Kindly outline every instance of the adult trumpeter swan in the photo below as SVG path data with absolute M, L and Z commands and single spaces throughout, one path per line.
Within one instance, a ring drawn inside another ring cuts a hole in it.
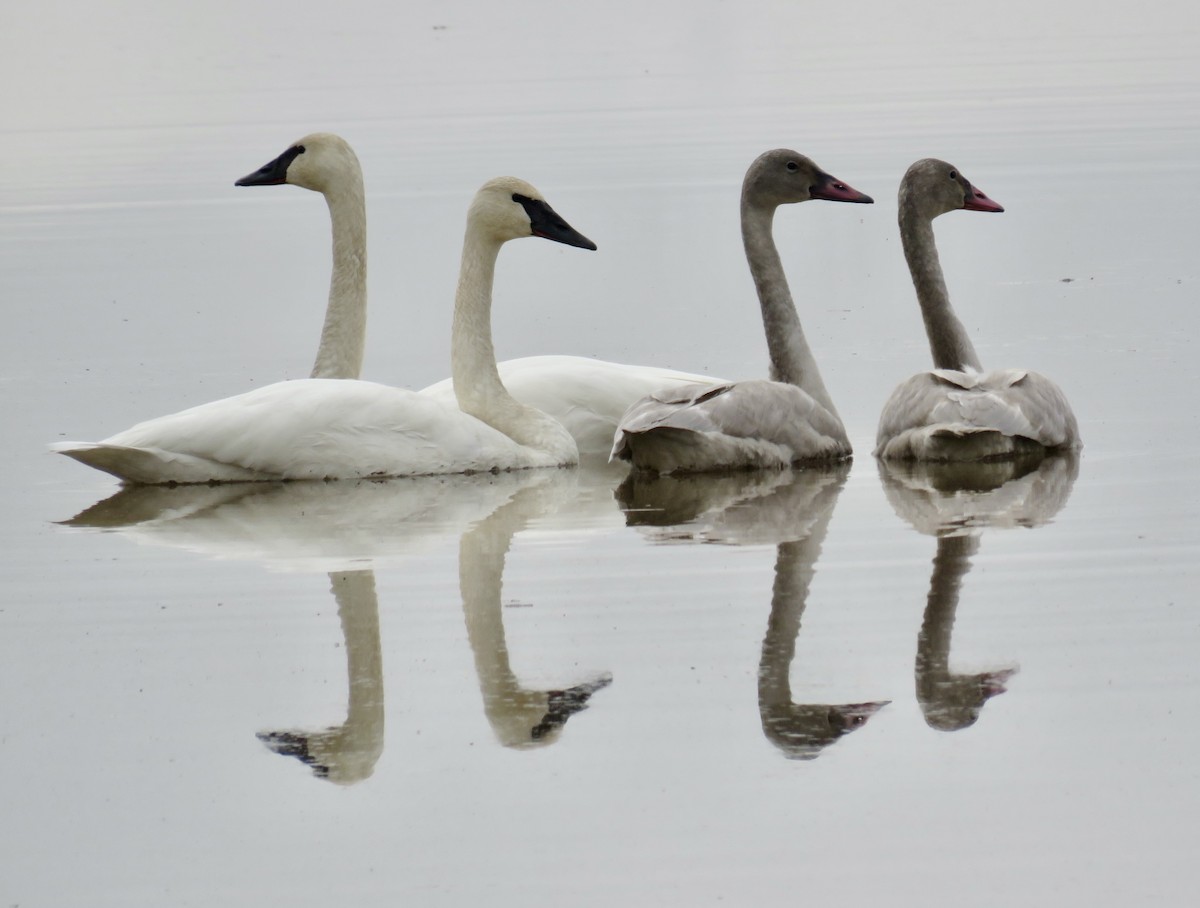
M 495 264 L 500 247 L 509 240 L 532 235 L 591 250 L 597 247 L 565 222 L 530 184 L 508 176 L 489 181 L 476 194 L 469 210 L 453 319 L 451 358 L 459 409 L 416 393 L 364 381 L 313 378 L 279 383 L 139 424 L 100 443 L 65 442 L 51 448 L 128 482 L 148 484 L 281 479 L 314 479 L 435 474 L 569 465 L 578 461 L 576 444 L 560 423 L 543 413 L 518 403 L 507 393 L 497 374 L 491 335 L 490 315 Z
M 327 201 L 332 225 L 333 261 L 329 297 L 319 348 L 311 377 L 356 379 L 360 376 L 365 339 L 367 295 L 366 279 L 367 269 L 365 198 L 361 167 L 351 146 L 339 136 L 329 133 L 314 133 L 297 140 L 282 154 L 256 171 L 236 181 L 235 186 L 254 186 L 292 184 L 321 193 Z
M 923 317 L 935 369 L 909 378 L 894 390 L 881 415 L 875 455 L 885 459 L 968 461 L 1002 458 L 1047 451 L 1077 449 L 1080 445 L 1076 419 L 1060 387 L 1036 372 L 1013 369 L 983 371 L 970 339 L 952 309 L 938 257 L 932 225 L 935 217 L 956 209 L 1002 213 L 1003 208 L 977 189 L 951 163 L 925 158 L 910 166 L 899 188 L 899 225 L 901 239 Z
M 758 294 L 771 362 L 771 380 L 695 384 L 655 393 L 635 403 L 621 419 L 609 457 L 631 461 L 635 469 L 661 473 L 785 467 L 792 463 L 840 460 L 850 456 L 851 448 L 843 424 L 825 387 L 803 333 L 772 234 L 773 218 L 778 205 L 817 199 L 861 203 L 874 201 L 823 171 L 811 159 L 787 149 L 776 149 L 760 155 L 747 170 L 741 193 L 741 224 L 745 252 Z
M 333 265 L 329 303 L 313 377 L 359 378 L 363 355 L 366 319 L 366 219 L 361 168 L 351 147 L 342 137 L 327 133 L 316 133 L 298 140 L 284 153 L 254 173 L 237 181 L 238 186 L 294 184 L 323 193 L 329 205 L 333 235 Z M 716 377 L 649 366 L 627 365 L 576 356 L 557 355 L 523 357 L 498 364 L 500 378 L 514 399 L 559 419 L 575 439 L 581 454 L 606 455 L 611 445 L 614 428 L 629 405 L 652 391 L 688 383 L 720 381 Z M 450 406 L 455 406 L 453 379 L 447 378 L 419 392 Z

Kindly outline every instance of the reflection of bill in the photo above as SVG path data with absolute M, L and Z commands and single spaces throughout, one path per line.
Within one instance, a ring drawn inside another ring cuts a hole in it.
M 878 465 L 885 492 L 896 513 L 920 532 L 937 537 L 927 605 L 919 635 L 915 667 L 916 694 L 927 723 L 934 729 L 953 731 L 974 725 L 988 699 L 1005 692 L 1007 683 L 1018 669 L 1011 667 L 964 674 L 949 671 L 951 640 L 962 582 L 979 547 L 984 528 L 1036 527 L 1051 520 L 1065 505 L 1078 472 L 1078 455 L 1068 454 L 1030 460 L 964 464 L 905 463 L 881 460 Z
M 791 693 L 790 670 L 812 579 L 834 506 L 850 469 L 848 463 L 799 471 L 755 472 L 709 476 L 652 476 L 634 473 L 617 491 L 629 524 L 647 528 L 648 536 L 658 542 L 701 542 L 731 544 L 776 544 L 777 549 L 771 607 L 758 673 L 758 706 L 764 736 L 790 759 L 812 759 L 840 738 L 861 726 L 890 700 L 842 704 L 794 703 Z

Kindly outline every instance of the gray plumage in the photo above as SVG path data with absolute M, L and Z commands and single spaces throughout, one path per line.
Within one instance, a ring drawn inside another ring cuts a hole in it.
M 902 181 L 899 194 L 899 222 L 902 242 L 924 321 L 935 369 L 906 379 L 892 394 L 881 413 L 875 453 L 879 458 L 945 461 L 974 461 L 1018 456 L 1038 451 L 1066 451 L 1081 447 L 1076 419 L 1063 392 L 1054 382 L 1035 372 L 1011 369 L 984 371 L 967 334 L 951 307 L 935 244 L 931 220 L 945 212 L 958 209 L 1000 212 L 1004 209 L 969 183 L 951 164 L 933 159 L 922 159 L 911 166 Z
M 840 460 L 851 456 L 850 443 L 803 333 L 771 231 L 777 206 L 812 199 L 868 203 L 873 200 L 836 180 L 807 158 L 791 150 L 779 149 L 762 154 L 750 167 L 742 184 L 741 219 L 744 248 L 758 295 L 769 350 L 771 380 L 686 386 L 650 395 L 631 406 L 618 426 L 610 458 L 630 461 L 636 469 L 662 473 L 786 467 L 792 463 Z

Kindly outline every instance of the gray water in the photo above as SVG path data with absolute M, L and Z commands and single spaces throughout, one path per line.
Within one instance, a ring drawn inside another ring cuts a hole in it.
M 751 904 L 1185 905 L 1194 901 L 1200 635 L 1196 265 L 1200 187 L 1200 37 L 1191 4 L 1010 3 L 968 10 L 924 0 L 824 8 L 798 3 L 363 3 L 323 9 L 255 2 L 85 4 L 72 0 L 10 8 L 0 35 L 6 165 L 0 173 L 0 270 L 4 291 L 0 657 L 0 905 Z M 101 438 L 138 420 L 309 371 L 328 282 L 328 219 L 320 197 L 295 188 L 235 189 L 232 182 L 318 128 L 345 135 L 365 165 L 371 235 L 371 314 L 365 377 L 416 389 L 447 374 L 450 309 L 465 210 L 475 187 L 503 172 L 530 179 L 600 250 L 593 254 L 532 241 L 509 244 L 498 267 L 494 328 L 500 357 L 566 352 L 747 378 L 765 374 L 765 346 L 737 232 L 737 193 L 745 166 L 765 148 L 792 146 L 877 200 L 873 207 L 814 204 L 780 210 L 775 229 L 803 319 L 858 454 L 849 469 L 623 485 L 623 471 L 597 467 L 516 476 L 120 494 L 111 478 L 44 451 L 47 441 Z M 924 155 L 949 159 L 1007 210 L 998 217 L 954 212 L 937 222 L 948 285 L 984 363 L 1049 373 L 1072 399 L 1086 444 L 1082 456 L 1021 475 L 945 477 L 881 470 L 870 456 L 878 409 L 895 384 L 928 361 L 895 229 L 895 188 L 907 164 Z

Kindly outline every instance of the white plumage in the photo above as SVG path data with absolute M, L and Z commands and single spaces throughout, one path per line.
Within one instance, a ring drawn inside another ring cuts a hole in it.
M 489 181 L 476 195 L 469 211 L 452 338 L 452 368 L 460 380 L 459 409 L 413 392 L 362 381 L 317 378 L 280 383 L 139 424 L 100 443 L 61 442 L 52 449 L 132 483 L 175 483 L 416 475 L 557 466 L 576 463 L 579 454 L 572 439 L 557 421 L 512 399 L 498 380 L 489 329 L 494 262 L 504 241 L 531 234 L 593 250 L 596 246 L 565 223 L 530 184 L 507 177 Z
M 333 262 L 330 295 L 313 377 L 360 378 L 365 341 L 367 292 L 366 282 L 367 230 L 362 171 L 356 156 L 344 138 L 328 133 L 315 133 L 297 141 L 281 156 L 237 182 L 243 186 L 291 184 L 321 192 L 329 205 L 333 237 Z M 574 438 L 582 456 L 607 456 L 615 427 L 630 404 L 652 391 L 689 382 L 720 381 L 716 377 L 648 366 L 628 365 L 575 356 L 533 356 L 499 363 L 499 376 L 514 399 L 560 420 Z M 456 408 L 452 378 L 448 378 L 419 392 Z
M 551 415 L 564 426 L 576 442 L 581 456 L 607 456 L 612 446 L 614 430 L 630 405 L 652 392 L 700 382 L 709 383 L 716 381 L 714 377 L 651 366 L 630 365 L 569 355 L 541 355 L 507 360 L 498 364 L 500 378 L 513 397 L 520 402 Z M 453 380 L 446 379 L 421 390 L 421 394 L 446 403 L 454 402 Z

